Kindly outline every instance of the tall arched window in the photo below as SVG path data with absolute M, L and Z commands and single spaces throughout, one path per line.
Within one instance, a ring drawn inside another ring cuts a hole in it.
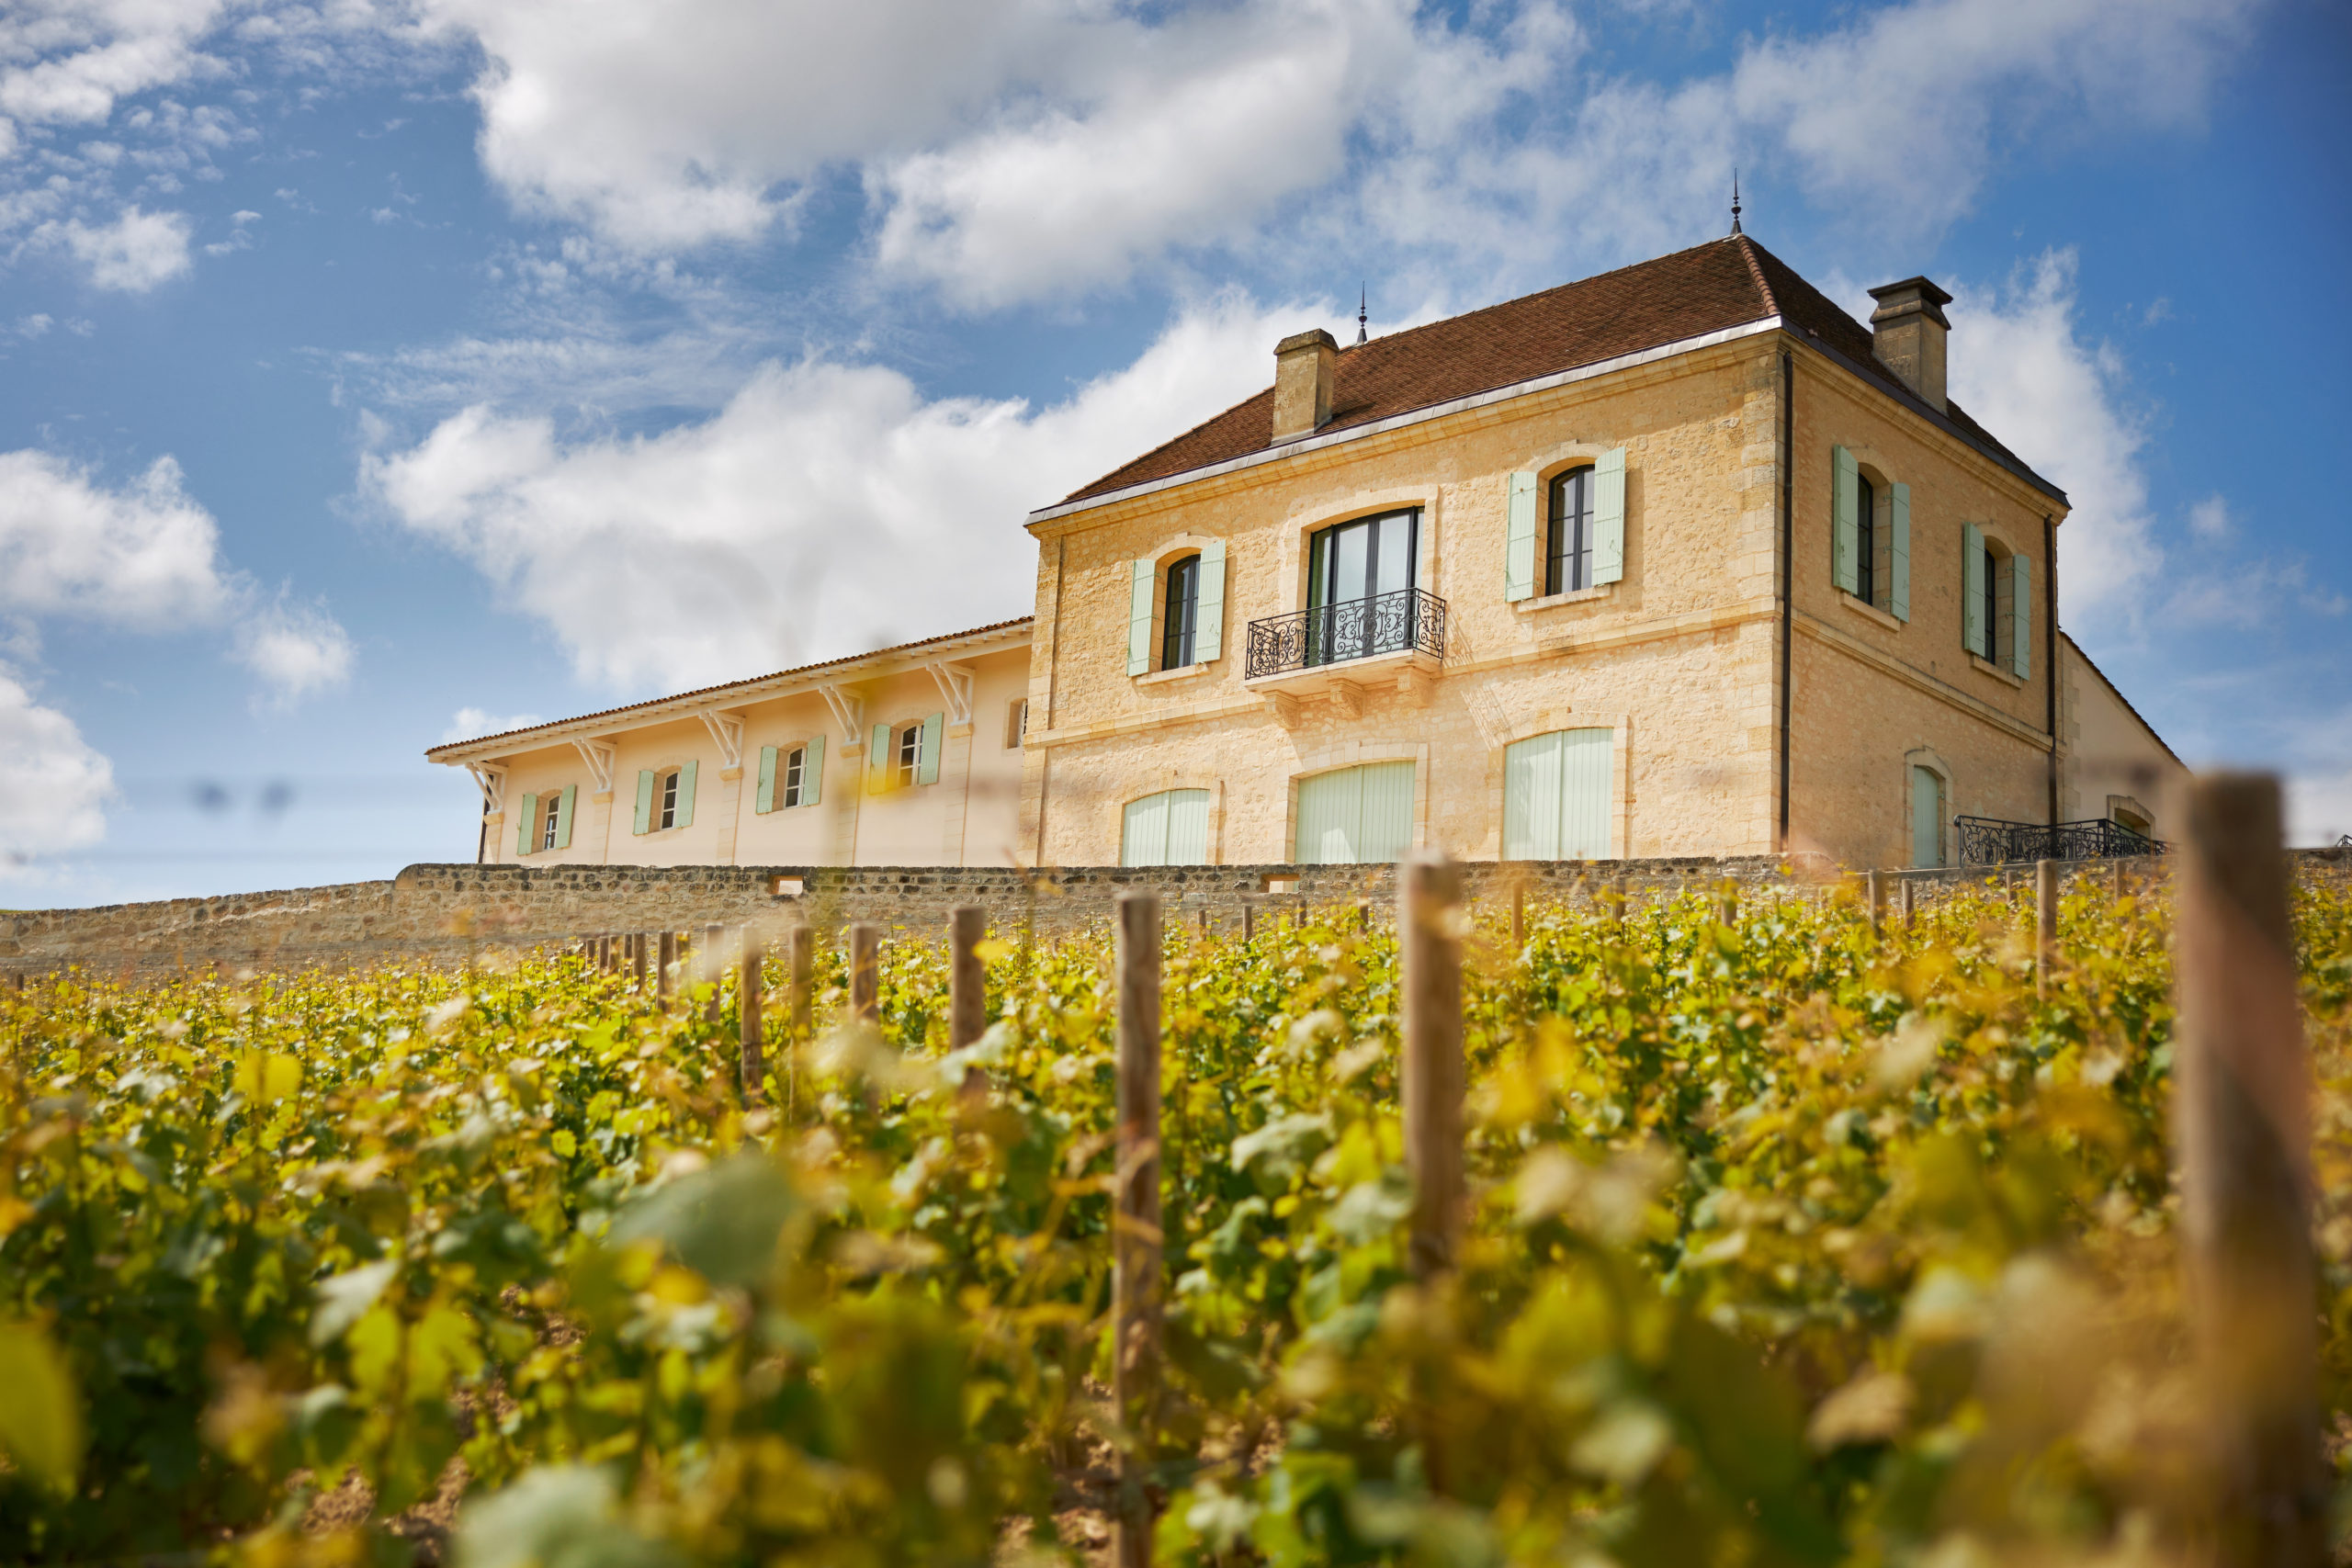
M 1202 561 L 1197 553 L 1172 562 L 1166 570 L 1161 662 L 1162 670 L 1184 669 L 1195 662 L 1195 643 Z
M 1868 476 L 1858 473 L 1856 479 L 1856 596 L 1867 604 L 1878 606 L 1878 552 L 1880 542 L 1877 522 L 1877 494 Z
M 1594 468 L 1577 468 L 1555 477 L 1551 483 L 1548 535 L 1544 592 L 1548 595 L 1585 589 L 1593 585 L 1594 508 Z

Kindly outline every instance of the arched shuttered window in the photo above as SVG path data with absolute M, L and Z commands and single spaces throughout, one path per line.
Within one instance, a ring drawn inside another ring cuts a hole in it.
M 1304 864 L 1375 863 L 1399 860 L 1411 846 L 1415 787 L 1415 766 L 1410 761 L 1356 766 L 1299 779 L 1294 862 Z
M 1130 867 L 1204 864 L 1207 863 L 1210 792 L 1205 789 L 1182 789 L 1159 793 L 1127 803 L 1124 812 L 1121 864 Z
M 1940 776 L 1930 768 L 1915 764 L 1911 769 L 1912 864 L 1920 867 L 1937 867 L 1945 863 L 1943 849 L 1944 784 Z
M 1517 742 L 1506 749 L 1504 858 L 1513 860 L 1598 859 L 1608 857 L 1612 732 L 1604 727 L 1549 732 Z

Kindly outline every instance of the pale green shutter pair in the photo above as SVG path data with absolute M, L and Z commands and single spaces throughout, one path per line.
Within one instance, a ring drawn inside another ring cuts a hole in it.
M 797 805 L 807 807 L 820 804 L 824 736 L 812 737 L 803 744 L 804 756 Z M 780 808 L 776 801 L 781 749 L 774 746 L 762 747 L 755 801 L 755 814 L 767 814 Z
M 1516 602 L 1536 595 L 1541 576 L 1538 558 L 1543 522 L 1543 489 L 1538 473 L 1521 470 L 1509 476 L 1506 551 L 1506 601 Z M 1603 454 L 1593 466 L 1593 540 L 1591 582 L 1595 586 L 1619 581 L 1623 578 L 1625 507 L 1625 449 L 1620 447 Z
M 1205 664 L 1221 659 L 1227 553 L 1226 542 L 1216 539 L 1201 549 L 1194 625 L 1193 662 Z M 1140 558 L 1130 563 L 1130 622 L 1126 672 L 1132 676 L 1151 673 L 1154 660 L 1153 632 L 1158 611 L 1160 579 L 1157 561 Z
M 1305 864 L 1374 863 L 1396 861 L 1411 847 L 1416 765 L 1408 761 L 1341 769 L 1299 780 L 1295 862 Z
M 893 729 L 888 723 L 872 727 L 867 762 L 867 794 L 883 794 L 892 787 L 897 760 L 893 754 Z M 915 784 L 928 785 L 938 781 L 944 717 L 944 713 L 934 713 L 922 721 L 919 741 Z
M 1987 570 L 1998 570 L 1987 557 L 1983 531 L 1974 525 L 1963 525 L 1963 641 L 1968 651 L 1989 660 L 1995 657 L 1995 628 L 1984 616 Z M 2010 580 L 2010 640 L 2008 669 L 2020 679 L 2030 678 L 2032 631 L 2032 577 L 2030 558 L 2018 552 L 2007 558 Z
M 1860 477 L 1857 462 L 1849 449 L 1836 445 L 1833 448 L 1833 579 L 1838 589 L 1859 595 L 1860 513 Z M 1890 485 L 1886 508 L 1890 564 L 1887 609 L 1901 622 L 1909 620 L 1910 502 L 1908 484 L 1899 482 Z
M 1605 728 L 1588 728 L 1534 736 L 1509 746 L 1505 755 L 1504 859 L 1514 860 L 1600 859 L 1608 856 L 1612 731 Z
M 527 793 L 522 797 L 521 820 L 518 824 L 516 849 L 518 855 L 537 852 L 542 819 L 539 811 L 540 795 Z M 567 850 L 570 845 L 577 785 L 566 785 L 558 798 L 555 850 Z
M 1207 862 L 1210 792 L 1203 788 L 1167 791 L 1128 803 L 1123 815 L 1122 865 L 1135 867 L 1202 864 Z
M 653 825 L 654 803 L 659 776 L 653 770 L 640 770 L 632 833 L 641 835 L 656 830 Z M 673 827 L 684 828 L 692 825 L 698 763 L 692 759 L 680 765 L 677 806 Z

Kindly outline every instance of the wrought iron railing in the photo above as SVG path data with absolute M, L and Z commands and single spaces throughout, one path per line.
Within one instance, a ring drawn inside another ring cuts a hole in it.
M 2158 854 L 2165 851 L 2164 842 L 2138 833 L 2110 819 L 2094 819 L 2047 825 L 1963 816 L 1954 818 L 1961 864 L 1973 864 L 2047 859 L 2074 860 Z
M 1444 601 L 1419 589 L 1407 589 L 1253 621 L 1248 626 L 1245 675 L 1251 678 L 1408 650 L 1423 651 L 1443 660 L 1447 608 Z

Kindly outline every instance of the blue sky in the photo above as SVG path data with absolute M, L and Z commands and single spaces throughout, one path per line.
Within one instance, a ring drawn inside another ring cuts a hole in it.
M 2352 831 L 2352 576 L 2335 473 L 2352 413 L 2346 196 L 2352 187 L 2352 12 L 2319 0 L 1973 0 L 1759 7 L 1683 0 L 1422 6 L 1405 0 L 955 0 L 955 4 L 649 0 L 18 0 L 0 12 L 0 903 L 22 908 L 327 883 L 474 854 L 471 784 L 421 761 L 428 744 L 1025 613 L 1035 558 L 1021 515 L 1266 382 L 1274 341 L 1317 322 L 1343 331 L 1363 279 L 1375 331 L 1487 303 L 1719 234 L 1736 163 L 1751 232 L 1854 309 L 1867 286 L 1923 271 L 1954 291 L 1953 396 L 2073 494 L 2061 549 L 2062 620 L 2185 757 L 2281 769 L 2302 840 Z

